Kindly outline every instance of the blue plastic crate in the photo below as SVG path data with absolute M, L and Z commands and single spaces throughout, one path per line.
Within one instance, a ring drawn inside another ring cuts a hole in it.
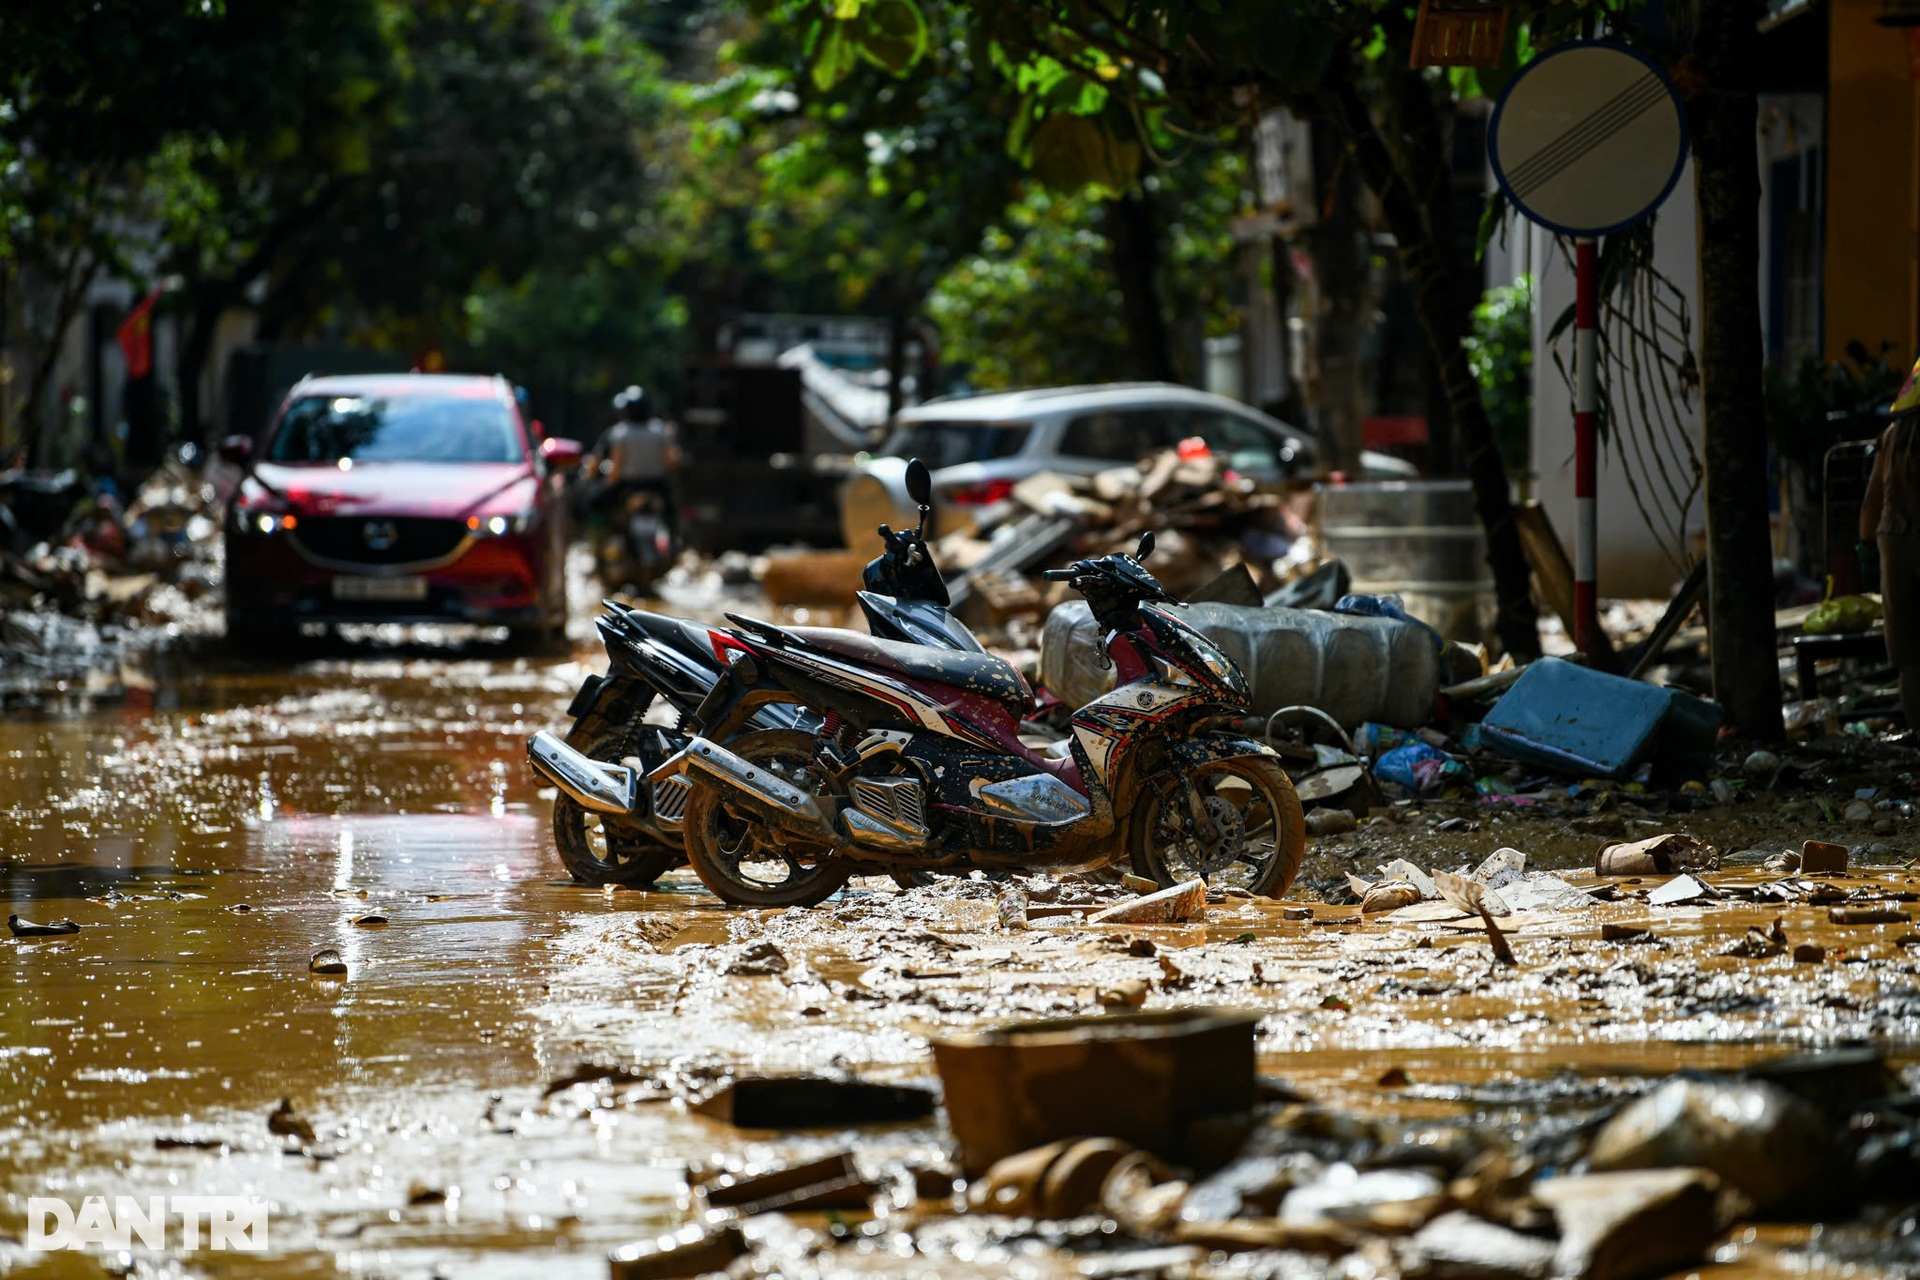
M 1721 718 L 1719 705 L 1682 692 L 1599 672 L 1560 659 L 1544 658 L 1530 665 L 1481 724 L 1481 742 L 1514 759 L 1582 777 L 1627 778 L 1644 759 L 1678 768 L 1701 767 L 1710 761 Z

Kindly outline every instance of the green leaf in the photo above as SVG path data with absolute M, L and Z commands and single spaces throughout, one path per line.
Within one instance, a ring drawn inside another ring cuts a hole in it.
M 1120 192 L 1133 185 L 1139 175 L 1140 149 L 1137 140 L 1117 138 L 1099 118 L 1067 114 L 1052 114 L 1042 120 L 1032 134 L 1031 151 L 1033 172 L 1044 184 L 1056 190 L 1071 192 L 1094 186 Z
M 1504 243 L 1509 205 L 1504 189 L 1496 187 L 1490 194 L 1483 209 L 1477 232 L 1475 258 L 1476 262 L 1483 262 L 1488 248 L 1495 234 L 1500 234 Z
M 811 71 L 811 77 L 816 87 L 823 92 L 830 91 L 850 73 L 859 58 L 858 49 L 842 24 L 833 24 L 824 32 Z
M 874 0 L 862 8 L 858 51 L 866 60 L 896 76 L 903 75 L 918 63 L 926 53 L 928 42 L 928 27 L 924 16 L 914 0 Z

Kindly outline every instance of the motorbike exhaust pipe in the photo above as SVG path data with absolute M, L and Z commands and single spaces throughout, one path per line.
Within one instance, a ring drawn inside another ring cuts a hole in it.
M 771 825 L 826 843 L 838 843 L 837 835 L 812 795 L 706 738 L 694 737 L 687 746 L 648 775 L 649 782 L 684 774 L 701 785 L 713 786 L 729 803 L 748 810 Z
M 635 812 L 638 794 L 638 777 L 634 770 L 625 766 L 595 761 L 571 747 L 549 731 L 541 730 L 528 743 L 529 762 L 534 771 L 585 808 L 610 814 L 629 815 Z

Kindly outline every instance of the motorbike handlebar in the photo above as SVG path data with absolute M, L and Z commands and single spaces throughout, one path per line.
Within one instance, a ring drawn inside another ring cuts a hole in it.
M 1072 581 L 1076 575 L 1074 569 L 1051 569 L 1043 572 L 1042 576 L 1044 580 L 1053 581 Z

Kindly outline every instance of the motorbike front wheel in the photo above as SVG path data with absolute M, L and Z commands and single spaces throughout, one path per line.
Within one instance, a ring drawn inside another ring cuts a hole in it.
M 1284 896 L 1299 871 L 1306 844 L 1303 812 L 1292 783 L 1278 762 L 1261 755 L 1212 761 L 1184 775 L 1164 773 L 1149 779 L 1130 819 L 1128 846 L 1134 872 L 1166 886 L 1198 877 L 1217 887 L 1239 887 L 1257 896 Z
M 716 790 L 696 782 L 686 807 L 684 826 L 688 859 L 699 878 L 715 895 L 732 904 L 759 907 L 811 906 L 820 903 L 843 887 L 854 871 L 854 863 L 829 848 L 793 843 L 786 834 L 746 812 L 730 808 Z M 808 794 L 818 794 L 823 783 L 817 760 L 818 742 L 813 734 L 797 730 L 764 730 L 747 733 L 728 743 L 729 750 Z
M 575 881 L 595 886 L 618 885 L 646 889 L 681 860 L 680 850 L 613 816 L 588 809 L 561 792 L 555 799 L 552 820 L 553 836 L 562 861 Z M 609 726 L 568 743 L 593 759 L 616 764 L 626 753 L 627 734 L 618 727 Z

